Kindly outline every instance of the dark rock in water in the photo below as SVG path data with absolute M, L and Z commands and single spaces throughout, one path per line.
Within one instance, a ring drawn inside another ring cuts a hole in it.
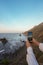
M 0 52 L 3 48 L 4 49 L 3 43 L 1 41 L 0 43 Z
M 18 35 L 21 36 L 21 34 Z
M 4 44 L 5 44 L 9 41 L 5 38 L 1 38 L 3 39 L 0 39 L 0 41 Z

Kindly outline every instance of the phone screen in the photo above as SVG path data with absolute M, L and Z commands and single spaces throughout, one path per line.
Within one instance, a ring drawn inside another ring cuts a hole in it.
M 28 32 L 28 37 L 32 37 L 33 33 L 32 35 L 32 32 Z
M 32 34 L 32 32 L 28 32 L 28 40 L 31 41 L 32 41 L 33 32 Z

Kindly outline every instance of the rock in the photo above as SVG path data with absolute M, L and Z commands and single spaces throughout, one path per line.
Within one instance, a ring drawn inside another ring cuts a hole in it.
M 1 38 L 3 39 L 0 39 L 0 41 L 4 44 L 5 44 L 9 41 L 5 38 Z

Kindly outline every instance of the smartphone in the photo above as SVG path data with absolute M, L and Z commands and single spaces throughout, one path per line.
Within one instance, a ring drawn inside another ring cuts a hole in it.
M 28 32 L 28 38 L 29 42 L 31 42 L 33 37 L 33 33 L 32 32 Z

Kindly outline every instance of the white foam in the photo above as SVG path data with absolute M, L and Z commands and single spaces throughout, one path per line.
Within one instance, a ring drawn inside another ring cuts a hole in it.
M 5 50 L 4 49 L 0 51 L 0 53 L 4 52 Z

